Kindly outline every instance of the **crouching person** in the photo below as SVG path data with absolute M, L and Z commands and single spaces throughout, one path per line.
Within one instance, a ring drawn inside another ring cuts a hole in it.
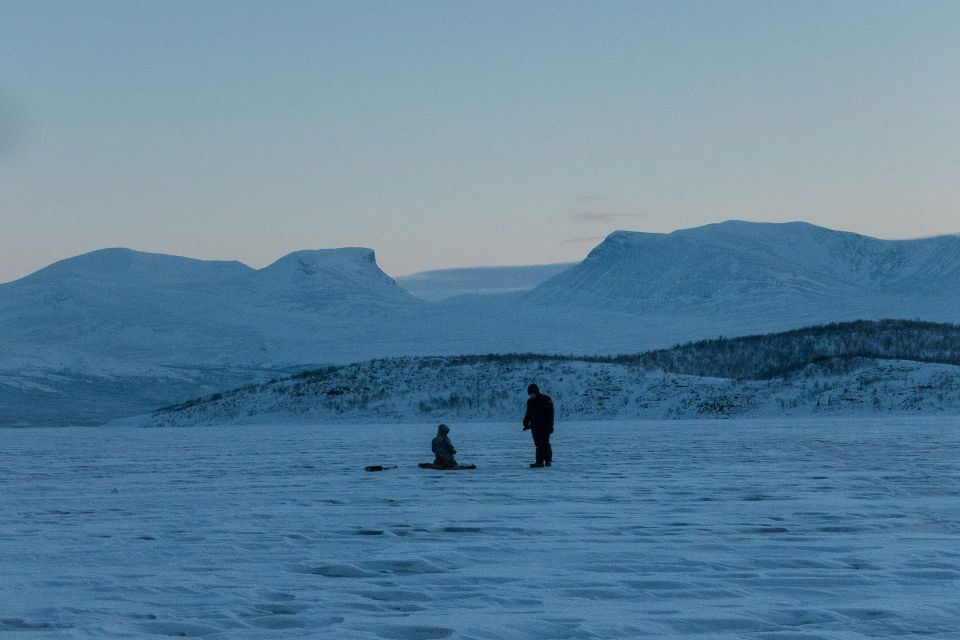
M 448 435 L 450 430 L 448 426 L 444 424 L 440 424 L 437 431 L 437 435 L 432 441 L 432 450 L 435 455 L 434 464 L 442 466 L 451 467 L 457 466 L 457 462 L 455 458 L 456 451 Z

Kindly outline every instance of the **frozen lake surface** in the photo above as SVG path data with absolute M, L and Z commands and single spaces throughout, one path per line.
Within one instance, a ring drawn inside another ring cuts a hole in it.
M 517 424 L 450 424 L 461 462 L 478 464 L 479 470 L 453 473 L 419 470 L 415 463 L 427 460 L 435 425 L 270 426 L 188 429 L 52 429 L 0 430 L 0 638 L 116 638 L 139 637 L 278 638 L 749 638 L 785 640 L 840 638 L 960 638 L 960 419 L 878 419 L 608 423 L 560 423 L 554 441 L 555 467 L 531 470 L 532 442 Z M 366 464 L 399 464 L 397 469 L 376 473 L 362 471 Z

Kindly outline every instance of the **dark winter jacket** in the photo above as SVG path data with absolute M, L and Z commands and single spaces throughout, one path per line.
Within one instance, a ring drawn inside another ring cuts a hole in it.
M 448 436 L 449 427 L 441 423 L 438 427 L 437 435 L 432 441 L 432 450 L 435 456 L 434 463 L 447 466 L 456 466 L 457 462 L 455 458 L 456 451 L 451 441 Z
M 553 433 L 554 427 L 554 407 L 551 397 L 539 393 L 528 399 L 526 412 L 523 420 L 524 430 L 531 429 L 535 432 L 548 433 Z

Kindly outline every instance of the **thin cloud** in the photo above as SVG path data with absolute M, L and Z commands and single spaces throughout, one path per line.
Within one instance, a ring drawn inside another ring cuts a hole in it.
M 589 242 L 593 243 L 601 241 L 607 236 L 596 236 L 573 238 L 562 240 L 557 242 L 556 244 L 586 243 Z
M 566 217 L 576 223 L 613 225 L 625 220 L 648 218 L 646 214 L 636 213 L 637 207 L 624 198 L 596 194 L 573 197 L 570 207 L 556 211 L 557 214 Z
M 599 223 L 610 224 L 622 220 L 627 219 L 648 218 L 643 214 L 633 214 L 615 213 L 603 211 L 577 211 L 571 214 L 573 219 L 578 222 L 587 223 Z
M 585 196 L 579 196 L 574 199 L 575 205 L 577 209 L 586 208 L 592 209 L 622 206 L 627 204 L 627 200 L 623 198 L 614 197 L 602 195 L 587 195 Z

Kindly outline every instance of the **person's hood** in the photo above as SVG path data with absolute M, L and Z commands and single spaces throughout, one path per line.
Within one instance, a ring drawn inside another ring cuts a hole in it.
M 449 432 L 450 430 L 448 426 L 444 424 L 440 424 L 438 427 L 437 432 L 438 436 L 446 436 Z

